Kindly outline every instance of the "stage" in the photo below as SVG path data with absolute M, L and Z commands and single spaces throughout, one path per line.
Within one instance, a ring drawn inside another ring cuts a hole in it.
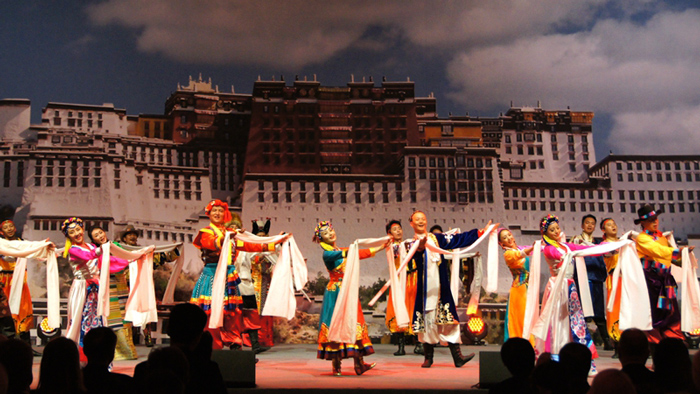
M 436 348 L 434 362 L 432 368 L 420 368 L 424 357 L 412 353 L 412 347 L 406 349 L 411 351 L 404 356 L 393 356 L 396 346 L 379 344 L 375 346 L 375 354 L 366 358 L 365 362 L 376 362 L 377 366 L 360 377 L 354 374 L 352 359 L 344 360 L 342 365 L 343 377 L 331 376 L 331 362 L 316 359 L 316 344 L 281 344 L 258 356 L 259 361 L 256 366 L 256 388 L 244 389 L 245 388 L 229 389 L 229 392 L 254 392 L 258 393 L 286 391 L 287 393 L 336 390 L 352 390 L 361 389 L 368 393 L 393 390 L 443 393 L 469 390 L 474 393 L 488 392 L 475 387 L 479 382 L 480 352 L 498 352 L 501 347 L 496 345 L 476 346 L 462 346 L 463 353 L 473 352 L 477 354 L 474 359 L 461 368 L 454 368 L 448 348 Z M 113 371 L 131 375 L 136 364 L 146 359 L 150 349 L 143 346 L 137 346 L 140 360 L 122 361 L 115 361 Z M 600 358 L 596 359 L 598 370 L 621 367 L 619 361 L 611 358 L 612 352 L 599 350 Z M 40 357 L 34 357 L 34 389 L 38 381 Z M 41 352 L 43 348 L 35 348 Z

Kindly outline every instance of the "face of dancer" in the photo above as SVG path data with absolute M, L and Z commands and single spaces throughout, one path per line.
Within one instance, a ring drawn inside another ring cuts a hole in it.
M 509 248 L 515 248 L 517 247 L 515 239 L 512 234 L 509 230 L 505 230 L 500 233 L 499 237 L 499 241 L 502 246 Z
M 555 222 L 550 224 L 546 232 L 545 233 L 549 238 L 553 240 L 558 241 L 560 237 L 561 231 L 558 223 Z
M 337 238 L 336 233 L 334 229 L 328 226 L 321 228 L 320 235 L 321 239 L 324 243 L 331 244 L 335 244 Z
M 97 246 L 101 245 L 107 242 L 108 242 L 107 236 L 105 232 L 100 228 L 96 228 L 92 230 L 91 235 Z
M 416 234 L 424 234 L 428 231 L 426 230 L 427 224 L 427 219 L 424 213 L 420 212 L 417 212 L 413 214 L 411 222 L 411 226 Z
M 612 221 L 612 219 L 606 221 L 603 227 L 603 232 L 605 237 L 608 238 L 617 238 L 617 230 L 618 232 L 617 226 L 613 219 Z
M 392 236 L 395 241 L 401 241 L 403 237 L 403 233 L 401 225 L 397 224 L 393 224 L 390 229 L 389 234 L 390 235 Z
M 137 244 L 138 234 L 133 232 L 125 235 L 124 236 L 124 242 L 128 245 L 133 246 L 137 246 Z
M 214 206 L 211 210 L 209 215 L 210 219 L 213 224 L 219 225 L 223 224 L 224 218 L 224 208 L 220 206 Z
M 596 220 L 590 217 L 588 217 L 583 221 L 582 225 L 582 229 L 586 234 L 590 235 L 594 232 L 596 224 Z
M 654 232 L 658 231 L 659 224 L 658 217 L 648 220 L 642 222 L 642 226 L 645 231 L 649 231 Z
M 14 223 L 7 221 L 9 222 L 7 222 L 3 224 L 1 229 L 3 234 L 4 234 L 5 238 L 10 239 L 14 237 L 16 233 L 16 228 L 14 224 Z
M 83 228 L 78 225 L 73 225 L 73 226 L 69 228 L 67 233 L 71 243 L 78 245 L 82 245 L 84 242 L 84 232 Z

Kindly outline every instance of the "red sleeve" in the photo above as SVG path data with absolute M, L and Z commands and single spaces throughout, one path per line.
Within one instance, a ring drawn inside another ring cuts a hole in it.
M 240 240 L 236 239 L 236 251 L 255 252 L 266 252 L 275 250 L 275 243 L 264 243 L 262 244 L 245 242 Z
M 193 245 L 199 249 L 215 250 L 220 250 L 220 245 L 217 244 L 217 237 L 211 231 L 206 229 L 199 230 L 199 232 L 193 242 Z
M 359 257 L 360 259 L 364 259 L 372 257 L 376 254 L 375 253 L 372 249 L 360 249 L 359 252 Z

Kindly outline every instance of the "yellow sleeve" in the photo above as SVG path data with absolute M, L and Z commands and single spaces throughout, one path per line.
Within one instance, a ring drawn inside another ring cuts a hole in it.
M 656 241 L 649 235 L 645 233 L 641 233 L 636 239 L 637 247 L 640 257 L 645 257 L 659 262 L 667 266 L 671 266 L 671 261 L 678 258 L 679 253 L 678 250 L 672 247 L 663 245 L 662 243 Z
M 504 254 L 504 258 L 507 265 L 510 269 L 522 268 L 525 260 L 522 256 L 521 252 L 518 250 L 507 250 Z

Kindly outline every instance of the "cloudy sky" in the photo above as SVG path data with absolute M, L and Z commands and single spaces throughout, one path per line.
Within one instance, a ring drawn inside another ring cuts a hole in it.
M 0 9 L 0 98 L 31 98 L 33 105 L 33 120 L 38 121 L 41 108 L 51 101 L 91 104 L 113 103 L 130 114 L 163 112 L 165 99 L 180 83 L 186 84 L 189 76 L 209 78 L 223 91 L 250 93 L 256 78 L 316 76 L 325 85 L 344 86 L 352 76 L 415 81 L 418 95 L 436 94 L 440 117 L 449 113 L 494 116 L 507 110 L 512 100 L 515 106 L 534 106 L 539 99 L 545 109 L 595 110 L 594 133 L 598 160 L 611 151 L 628 154 L 669 153 L 696 154 L 700 145 L 700 138 L 693 138 L 700 123 L 700 5 L 694 1 L 575 0 L 377 1 L 288 0 L 284 1 L 182 0 L 43 1 L 2 2 Z

